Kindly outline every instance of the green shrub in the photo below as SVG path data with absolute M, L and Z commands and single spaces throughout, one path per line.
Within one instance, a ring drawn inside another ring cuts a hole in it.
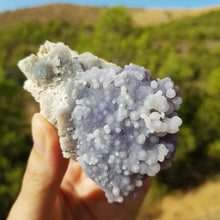
M 177 149 L 176 160 L 171 168 L 160 173 L 154 186 L 155 198 L 174 189 L 184 189 L 201 184 L 204 180 L 220 172 L 219 157 L 220 116 L 219 118 L 220 106 L 219 98 L 220 66 L 219 60 L 220 54 L 220 33 L 219 29 L 220 23 L 220 11 L 211 12 L 197 17 L 190 17 L 164 24 L 143 28 L 135 27 L 130 17 L 126 14 L 126 10 L 122 7 L 116 7 L 105 11 L 101 16 L 98 22 L 94 25 L 76 24 L 60 21 L 54 21 L 43 23 L 32 21 L 5 28 L 0 30 L 0 130 L 1 134 L 0 145 L 0 193 L 1 203 L 0 207 L 1 219 L 5 218 L 10 207 L 18 192 L 29 151 L 32 145 L 31 141 L 29 111 L 28 106 L 32 105 L 29 96 L 23 91 L 22 86 L 25 79 L 24 75 L 18 70 L 17 65 L 18 60 L 32 53 L 36 53 L 39 46 L 47 39 L 56 42 L 61 41 L 80 52 L 90 51 L 103 58 L 123 66 L 131 62 L 144 66 L 152 71 L 152 78 L 170 76 L 180 86 L 183 103 L 179 112 L 184 124 L 180 131 L 180 144 Z

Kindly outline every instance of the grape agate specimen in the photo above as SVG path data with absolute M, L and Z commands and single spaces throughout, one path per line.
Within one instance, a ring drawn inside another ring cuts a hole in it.
M 114 64 L 106 62 L 88 52 L 80 55 L 62 43 L 52 43 L 48 41 L 41 46 L 37 55 L 32 55 L 20 61 L 18 65 L 27 78 L 24 88 L 31 93 L 40 104 L 41 114 L 57 128 L 64 157 L 74 159 L 78 161 L 86 174 L 102 188 L 109 202 L 122 202 L 126 196 L 133 195 L 136 188 L 142 186 L 144 178 L 155 175 L 162 169 L 168 168 L 173 160 L 178 142 L 178 131 L 182 121 L 174 110 L 179 110 L 182 100 L 179 96 L 179 87 L 174 85 L 170 78 L 158 79 L 151 79 L 151 72 L 143 67 L 132 64 L 126 65 L 124 69 Z

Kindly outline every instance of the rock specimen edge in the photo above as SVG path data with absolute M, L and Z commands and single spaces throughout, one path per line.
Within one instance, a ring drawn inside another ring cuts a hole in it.
M 61 147 L 64 157 L 73 159 L 79 162 L 88 177 L 94 180 L 104 191 L 109 202 L 122 202 L 126 196 L 134 194 L 135 188 L 142 186 L 145 176 L 154 176 L 162 169 L 168 168 L 172 163 L 178 142 L 178 131 L 182 121 L 175 111 L 179 109 L 182 100 L 179 96 L 179 87 L 175 85 L 169 77 L 162 79 L 151 79 L 151 72 L 143 67 L 132 64 L 126 65 L 124 69 L 116 65 L 102 60 L 88 52 L 79 55 L 78 53 L 62 43 L 52 43 L 47 41 L 40 48 L 37 55 L 32 55 L 20 61 L 18 65 L 27 78 L 23 87 L 29 91 L 40 105 L 40 113 L 52 124 L 57 128 Z

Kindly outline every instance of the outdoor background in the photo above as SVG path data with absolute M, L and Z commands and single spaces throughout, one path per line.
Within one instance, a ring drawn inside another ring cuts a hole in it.
M 32 53 L 36 53 L 40 45 L 47 40 L 55 42 L 61 41 L 80 53 L 90 51 L 98 56 L 122 66 L 131 62 L 145 67 L 151 70 L 153 78 L 171 77 L 180 88 L 183 103 L 178 113 L 183 120 L 179 135 L 180 143 L 177 150 L 176 159 L 172 167 L 158 175 L 150 191 L 145 200 L 138 219 L 158 219 L 167 220 L 175 219 L 218 220 L 220 215 L 220 125 L 220 19 L 220 8 L 193 10 L 159 10 L 127 9 L 123 7 L 105 8 L 72 6 L 68 5 L 52 5 L 35 8 L 0 13 L 0 219 L 5 219 L 9 210 L 19 191 L 20 186 L 26 163 L 32 144 L 30 125 L 32 115 L 39 110 L 38 106 L 30 95 L 22 89 L 25 78 L 16 65 L 18 61 Z

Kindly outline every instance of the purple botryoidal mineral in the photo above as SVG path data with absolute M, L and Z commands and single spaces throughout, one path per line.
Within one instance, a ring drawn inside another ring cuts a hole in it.
M 87 176 L 102 188 L 109 202 L 123 202 L 124 197 L 133 193 L 135 188 L 142 186 L 145 176 L 154 176 L 162 169 L 168 168 L 172 163 L 178 142 L 178 131 L 182 121 L 174 110 L 179 110 L 182 100 L 179 96 L 179 87 L 174 85 L 170 78 L 151 80 L 151 72 L 143 67 L 132 64 L 126 65 L 124 69 L 114 64 L 103 61 L 90 53 L 79 54 L 71 50 L 62 43 L 55 44 L 47 41 L 40 49 L 37 55 L 32 55 L 20 61 L 18 65 L 27 78 L 24 88 L 30 92 L 40 104 L 41 114 L 57 128 L 64 157 L 75 159 L 79 162 Z

